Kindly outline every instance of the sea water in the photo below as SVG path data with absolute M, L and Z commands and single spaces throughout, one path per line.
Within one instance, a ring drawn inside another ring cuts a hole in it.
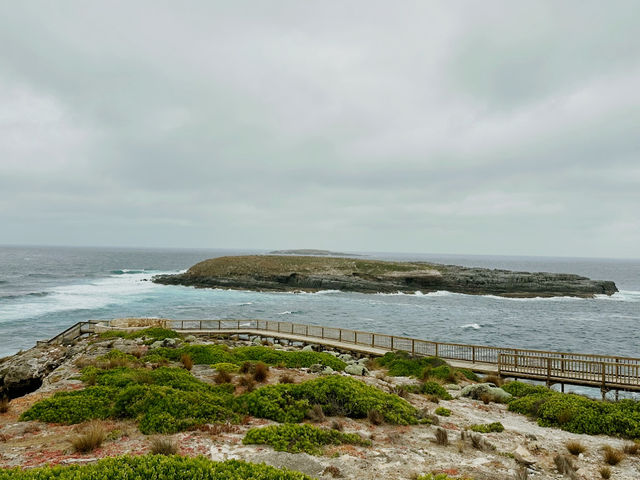
M 601 296 L 593 299 L 559 298 L 510 299 L 493 296 L 462 295 L 443 291 L 420 294 L 366 294 L 325 291 L 314 293 L 273 293 L 158 285 L 149 281 L 154 274 L 182 272 L 197 261 L 216 256 L 266 252 L 229 250 L 176 250 L 34 247 L 0 247 L 0 357 L 32 347 L 37 340 L 49 338 L 78 321 L 122 317 L 159 317 L 179 319 L 235 319 L 256 318 L 350 328 L 440 341 L 640 357 L 640 260 L 628 260 L 487 256 L 454 256 L 386 253 L 368 254 L 365 258 L 420 261 L 516 270 L 576 273 L 595 279 L 615 281 L 620 291 L 611 297 Z

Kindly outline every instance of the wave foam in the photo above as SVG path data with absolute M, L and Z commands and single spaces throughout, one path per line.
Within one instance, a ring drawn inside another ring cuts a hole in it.
M 595 298 L 599 300 L 603 300 L 625 302 L 630 302 L 634 303 L 636 302 L 640 302 L 640 291 L 620 290 L 622 291 L 617 292 L 610 296 L 606 295 L 596 295 Z
M 477 329 L 476 330 L 481 328 L 481 325 L 480 325 L 476 323 L 472 323 L 470 324 L 466 324 L 461 326 L 461 328 L 465 329 L 469 329 L 469 328 L 473 329 Z
M 134 300 L 141 295 L 162 287 L 150 281 L 152 275 L 159 272 L 141 274 L 113 275 L 87 283 L 75 284 L 51 288 L 45 292 L 39 292 L 35 295 L 25 296 L 15 299 L 7 305 L 0 306 L 0 321 L 10 321 L 36 317 L 52 313 L 67 311 L 90 310 L 102 308 L 118 303 L 126 303 Z

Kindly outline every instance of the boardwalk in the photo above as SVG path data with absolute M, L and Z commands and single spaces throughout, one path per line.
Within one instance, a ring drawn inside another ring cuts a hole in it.
M 166 326 L 181 332 L 207 336 L 242 335 L 266 338 L 276 338 L 293 342 L 319 344 L 338 349 L 359 352 L 371 355 L 382 355 L 391 351 L 402 351 L 419 356 L 437 356 L 445 359 L 455 367 L 467 368 L 480 373 L 492 373 L 500 376 L 543 381 L 550 385 L 556 383 L 578 385 L 600 388 L 603 393 L 612 390 L 640 391 L 640 358 L 549 351 L 428 341 L 419 339 L 332 327 L 263 320 L 168 320 Z M 95 321 L 77 323 L 49 341 L 54 343 L 67 341 L 94 330 Z

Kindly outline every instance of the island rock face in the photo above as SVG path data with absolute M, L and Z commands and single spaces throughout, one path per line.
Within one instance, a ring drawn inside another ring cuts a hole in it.
M 346 258 L 301 256 L 252 255 L 213 258 L 196 264 L 183 274 L 155 276 L 152 281 L 163 284 L 191 286 L 203 288 L 225 288 L 264 291 L 303 291 L 336 290 L 367 293 L 428 292 L 443 290 L 459 293 L 484 295 L 488 294 L 509 297 L 546 297 L 559 296 L 592 297 L 597 294 L 610 295 L 618 291 L 614 282 L 594 280 L 577 275 L 539 272 L 535 273 L 444 265 L 421 262 L 395 262 Z

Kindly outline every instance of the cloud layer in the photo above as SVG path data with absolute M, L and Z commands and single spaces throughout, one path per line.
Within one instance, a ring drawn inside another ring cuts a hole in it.
M 0 243 L 276 248 L 305 247 L 379 251 L 640 257 L 640 4 L 636 2 L 380 2 L 372 1 L 204 2 L 115 1 L 105 4 L 77 1 L 4 3 L 0 10 Z

